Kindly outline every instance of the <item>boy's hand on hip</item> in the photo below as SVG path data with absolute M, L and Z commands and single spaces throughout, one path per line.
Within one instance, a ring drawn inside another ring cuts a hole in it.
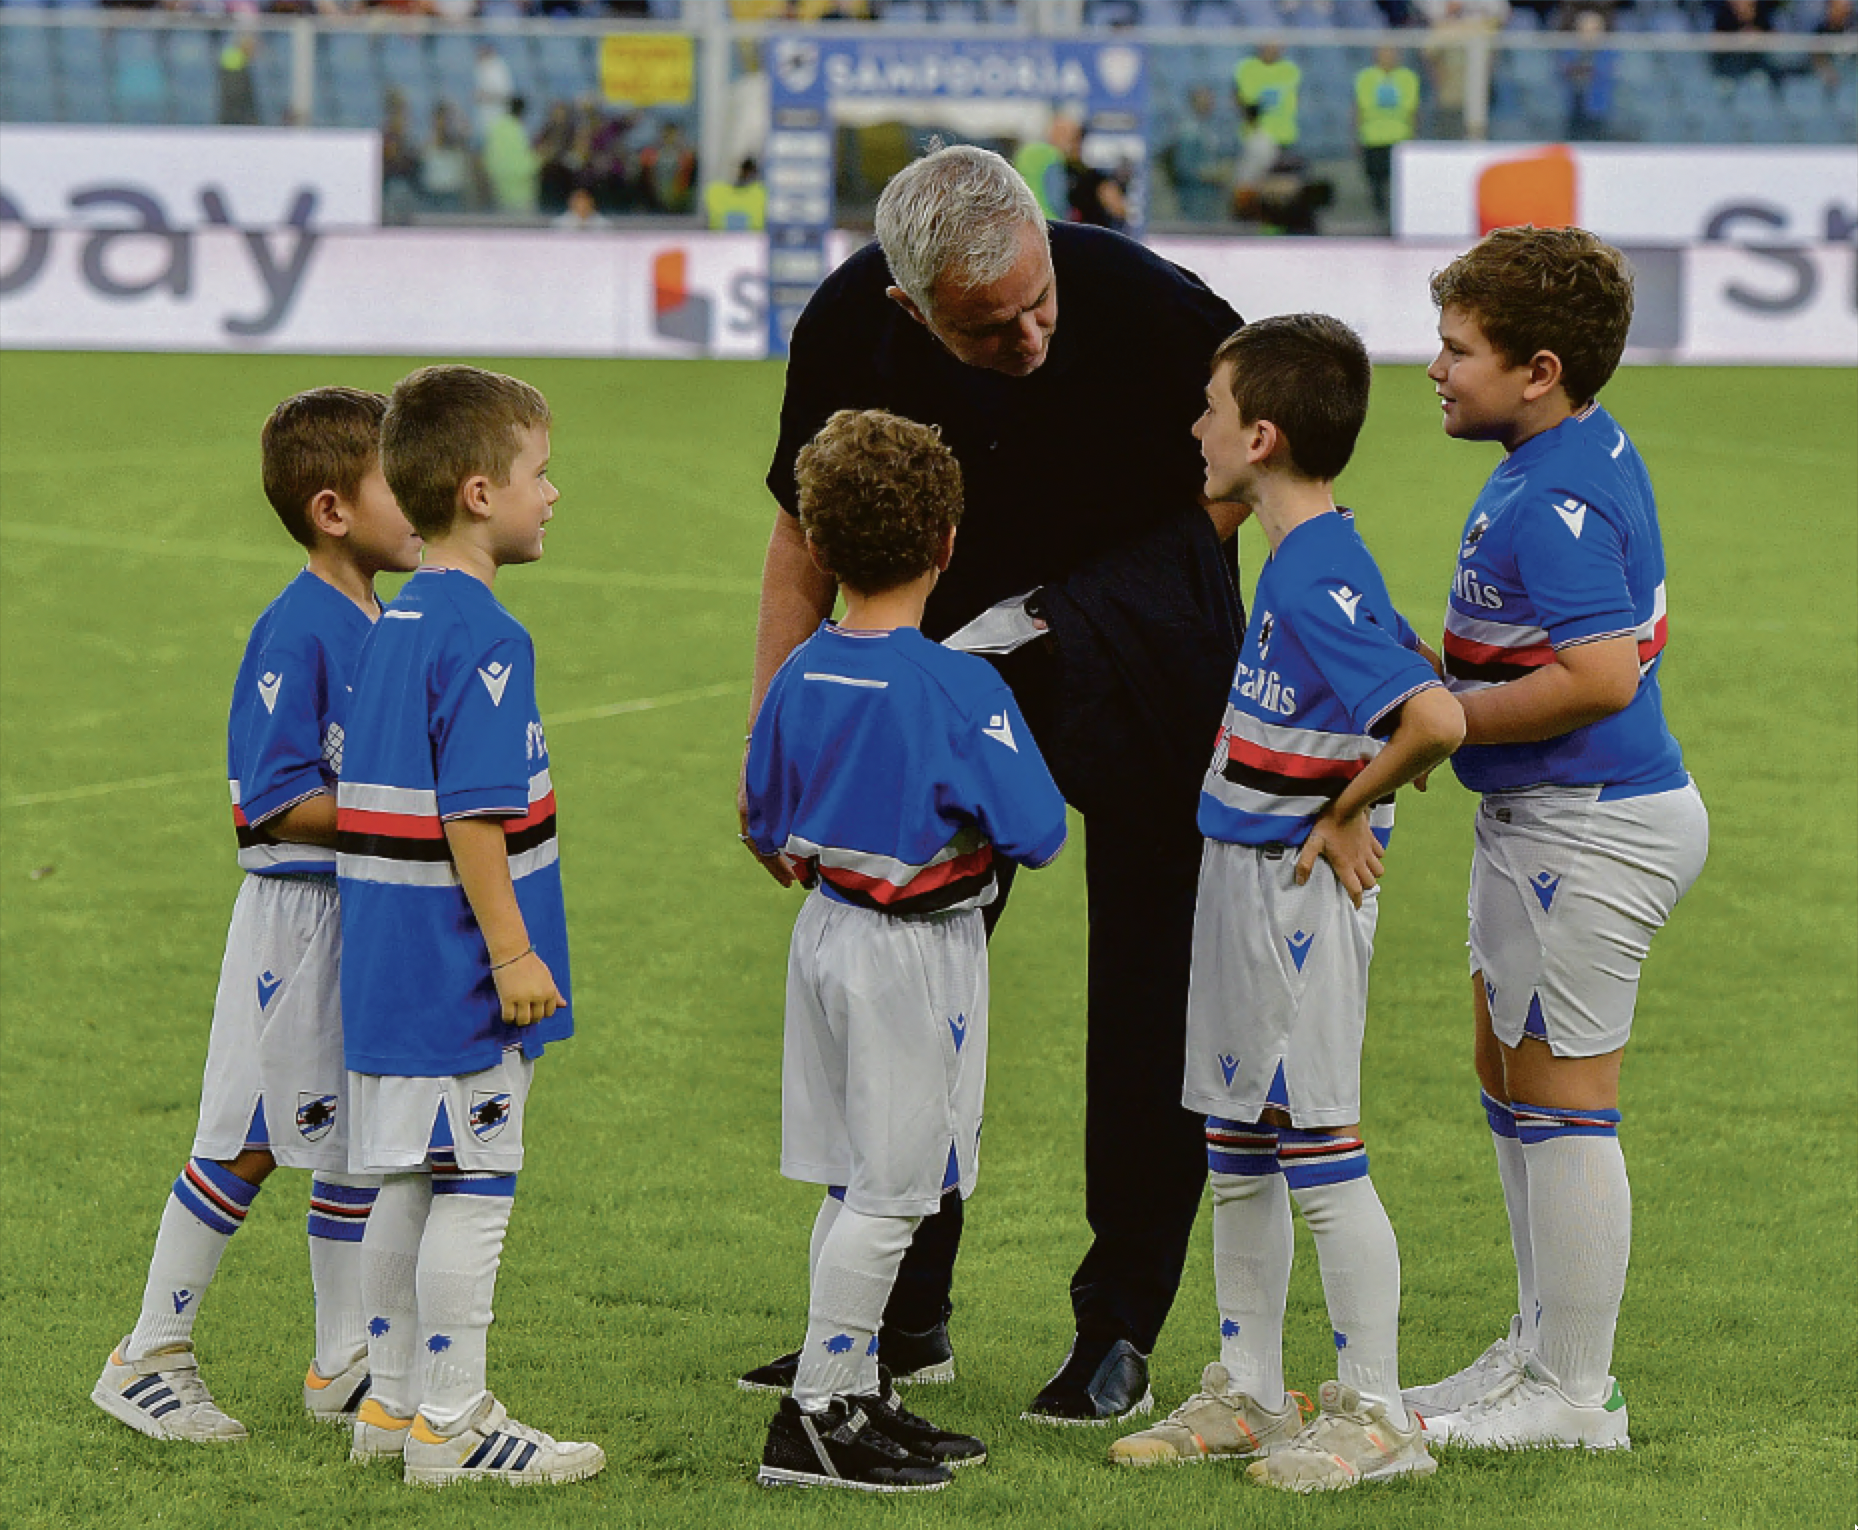
M 1343 821 L 1326 811 L 1315 821 L 1298 857 L 1294 879 L 1299 886 L 1306 884 L 1319 856 L 1328 862 L 1356 908 L 1360 908 L 1366 891 L 1374 887 L 1383 874 L 1382 847 L 1373 834 L 1365 812 Z
M 566 1004 L 545 961 L 532 950 L 505 966 L 493 971 L 492 976 L 501 1004 L 501 1017 L 504 1022 L 520 1026 L 534 1023 L 551 1016 Z

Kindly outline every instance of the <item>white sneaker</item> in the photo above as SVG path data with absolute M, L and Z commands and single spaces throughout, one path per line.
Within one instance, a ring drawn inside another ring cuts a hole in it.
M 192 1345 L 172 1345 L 131 1363 L 122 1359 L 127 1337 L 111 1355 L 90 1396 L 99 1407 L 137 1431 L 157 1440 L 182 1440 L 200 1443 L 219 1443 L 242 1440 L 249 1436 L 245 1426 L 219 1409 L 199 1376 Z
M 385 1459 L 402 1460 L 406 1441 L 412 1421 L 412 1417 L 401 1418 L 391 1414 L 372 1396 L 363 1400 L 353 1419 L 349 1460 L 353 1463 L 366 1463 Z
M 304 1380 L 304 1406 L 311 1420 L 344 1427 L 353 1423 L 358 1409 L 368 1394 L 371 1384 L 368 1357 L 365 1348 L 360 1356 L 334 1378 L 324 1378 L 313 1363 Z
M 1200 1390 L 1158 1424 L 1116 1440 L 1108 1451 L 1112 1464 L 1135 1466 L 1190 1463 L 1216 1459 L 1250 1460 L 1297 1435 L 1302 1423 L 1300 1405 L 1309 1406 L 1301 1394 L 1287 1393 L 1282 1409 L 1272 1412 L 1247 1393 L 1229 1391 L 1230 1377 L 1224 1365 L 1216 1361 L 1204 1368 Z
M 1319 1413 L 1301 1433 L 1247 1468 L 1248 1479 L 1268 1486 L 1299 1493 L 1345 1489 L 1363 1483 L 1407 1475 L 1431 1475 L 1437 1468 L 1426 1447 L 1426 1426 L 1415 1416 L 1404 1431 L 1391 1424 L 1384 1403 L 1365 1401 L 1355 1389 L 1333 1380 L 1323 1382 L 1319 1390 Z
M 1470 1365 L 1434 1384 L 1403 1389 L 1402 1397 L 1409 1411 L 1425 1418 L 1458 1411 L 1471 1402 L 1487 1395 L 1520 1371 L 1529 1353 L 1520 1347 L 1522 1324 L 1521 1316 L 1512 1316 L 1508 1335 L 1494 1342 Z
M 437 1486 L 468 1480 L 494 1480 L 516 1485 L 572 1482 L 597 1475 L 607 1465 L 604 1450 L 594 1443 L 556 1441 L 551 1436 L 510 1419 L 503 1405 L 488 1394 L 472 1419 L 456 1434 L 443 1437 L 431 1429 L 423 1415 L 415 1415 L 404 1445 L 405 1482 Z
M 1544 1447 L 1602 1449 L 1630 1449 L 1626 1402 L 1616 1379 L 1608 1377 L 1609 1394 L 1603 1403 L 1590 1405 L 1575 1404 L 1531 1362 L 1484 1397 L 1470 1402 L 1460 1411 L 1426 1419 L 1427 1432 L 1435 1441 L 1465 1448 L 1520 1449 Z

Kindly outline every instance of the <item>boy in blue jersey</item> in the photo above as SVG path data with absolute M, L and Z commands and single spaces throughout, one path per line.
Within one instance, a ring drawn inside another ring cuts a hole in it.
M 1596 400 L 1622 357 L 1633 309 L 1631 272 L 1622 254 L 1583 230 L 1499 229 L 1432 279 L 1442 349 L 1430 369 L 1450 437 L 1500 443 L 1506 450 L 1466 521 L 1443 637 L 1447 680 L 1466 712 L 1466 745 L 1453 764 L 1464 785 L 1481 794 L 1469 900 L 1476 1067 L 1496 1150 L 1518 1272 L 1518 1310 L 1508 1333 L 1461 1373 L 1408 1395 L 1439 1436 L 1466 1445 L 1626 1447 L 1628 1412 L 1609 1367 L 1630 1245 L 1630 1192 L 1618 1138 L 1620 1067 L 1649 941 L 1699 874 L 1707 854 L 1708 816 L 1663 718 L 1659 674 L 1667 634 L 1663 551 L 1650 477 L 1628 437 Z
M 1392 1228 L 1371 1181 L 1359 1131 L 1361 1054 L 1380 877 L 1397 788 L 1419 780 L 1457 746 L 1464 724 L 1427 651 L 1395 609 L 1372 557 L 1331 494 L 1365 420 L 1372 369 L 1359 337 L 1335 318 L 1309 313 L 1255 321 L 1218 349 L 1196 432 L 1206 464 L 1205 495 L 1248 507 L 1271 545 L 1201 799 L 1199 825 L 1206 838 L 1196 909 L 1183 1105 L 1206 1116 L 1221 1359 L 1205 1368 L 1200 1391 L 1160 1424 L 1116 1442 L 1110 1459 L 1126 1465 L 1258 1457 L 1248 1475 L 1275 1487 L 1306 1493 L 1435 1469 L 1418 1423 L 1403 1407 L 1398 1377 L 1399 1256 Z M 1293 1200 L 1314 1236 L 1338 1358 L 1338 1379 L 1321 1384 L 1319 1413 L 1306 1427 L 1283 1379 L 1282 1338 L 1291 1269 Z
M 385 1176 L 362 1254 L 374 1387 L 354 1423 L 352 1459 L 402 1458 L 405 1481 L 435 1485 L 480 1478 L 523 1484 L 580 1480 L 605 1466 L 599 1445 L 559 1441 L 514 1421 L 486 1386 L 487 1337 L 500 1255 L 523 1155 L 524 1123 L 535 1057 L 573 1032 L 549 755 L 537 708 L 533 642 L 491 593 L 498 568 L 537 560 L 558 493 L 547 477 L 550 415 L 543 396 L 524 382 L 467 366 L 430 366 L 397 384 L 382 429 L 385 474 L 426 545 L 423 565 L 384 612 L 357 668 L 338 806 L 338 868 L 343 897 L 345 1052 L 354 1104 L 352 1166 Z
M 384 397 L 346 388 L 321 388 L 285 400 L 261 432 L 263 489 L 286 529 L 308 552 L 307 566 L 264 611 L 252 632 L 233 690 L 228 740 L 230 791 L 243 881 L 231 920 L 215 1006 L 193 1154 L 173 1186 L 158 1232 L 138 1323 L 113 1353 L 91 1395 L 96 1405 L 153 1439 L 205 1442 L 244 1439 L 246 1428 L 218 1408 L 199 1377 L 191 1339 L 194 1321 L 226 1246 L 277 1164 L 312 1171 L 308 1247 L 315 1298 L 316 1355 L 305 1380 L 304 1404 L 312 1417 L 346 1425 L 368 1387 L 365 1322 L 360 1295 L 360 1242 L 379 1181 L 347 1172 L 349 1125 L 337 977 L 340 943 L 335 876 L 335 784 L 341 769 L 349 680 L 378 610 L 374 576 L 416 566 L 420 542 L 396 504 L 377 461 Z
M 877 1334 L 898 1266 L 918 1224 L 952 1189 L 970 1195 L 977 1172 L 988 1038 L 988 975 L 982 909 L 995 899 L 998 858 L 1035 868 L 1050 863 L 1066 840 L 1065 806 L 1007 688 L 985 661 L 938 646 L 918 630 L 927 598 L 951 558 L 962 501 L 960 467 L 936 430 L 881 411 L 836 412 L 798 456 L 799 520 L 813 559 L 844 591 L 846 612 L 795 649 L 775 676 L 755 720 L 746 765 L 748 843 L 762 857 L 785 856 L 811 892 L 796 921 L 786 985 L 781 1173 L 828 1187 L 811 1236 L 809 1318 L 793 1388 L 770 1424 L 758 1480 L 765 1485 L 833 1486 L 888 1493 L 945 1487 L 952 1468 L 985 1460 L 981 1441 L 941 1430 L 901 1408 L 877 1361 Z

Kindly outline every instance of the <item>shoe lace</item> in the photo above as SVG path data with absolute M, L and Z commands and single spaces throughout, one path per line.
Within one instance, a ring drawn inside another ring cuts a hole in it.
M 1525 1368 L 1517 1367 L 1509 1372 L 1494 1388 L 1483 1396 L 1467 1403 L 1463 1411 L 1467 1417 L 1485 1417 L 1521 1403 L 1527 1399 L 1527 1389 L 1536 1384 Z
M 160 1371 L 161 1379 L 184 1407 L 215 1406 L 211 1393 L 200 1377 L 196 1367 L 190 1365 Z

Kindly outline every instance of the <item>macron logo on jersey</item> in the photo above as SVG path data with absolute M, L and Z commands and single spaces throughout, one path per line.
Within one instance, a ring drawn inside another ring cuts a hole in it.
M 1566 498 L 1552 507 L 1577 540 L 1581 535 L 1588 506 L 1571 498 Z
M 480 668 L 478 672 L 489 694 L 494 706 L 500 706 L 512 670 L 512 666 L 494 661 L 487 666 Z
M 981 730 L 983 734 L 1003 744 L 1017 754 L 1017 745 L 1012 734 L 1008 715 L 1003 712 L 991 716 L 987 725 Z
M 1362 596 L 1345 584 L 1338 589 L 1327 592 L 1346 616 L 1353 626 L 1357 622 L 1357 608 Z
M 257 686 L 261 700 L 265 706 L 268 714 L 274 713 L 275 707 L 281 686 L 282 673 L 268 672 L 259 678 Z

